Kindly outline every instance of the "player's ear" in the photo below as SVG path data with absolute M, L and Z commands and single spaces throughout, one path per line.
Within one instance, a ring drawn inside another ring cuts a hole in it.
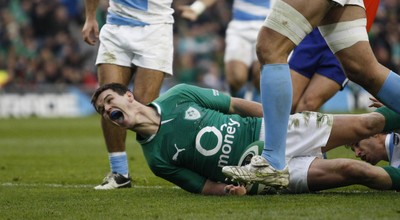
M 131 91 L 127 91 L 125 94 L 125 95 L 128 99 L 129 100 L 134 100 L 134 97 L 132 92 Z

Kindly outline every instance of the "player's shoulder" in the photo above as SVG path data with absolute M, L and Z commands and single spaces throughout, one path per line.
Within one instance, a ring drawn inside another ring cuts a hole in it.
M 182 83 L 180 84 L 178 84 L 169 89 L 168 92 L 174 94 L 176 93 L 181 94 L 189 95 L 193 93 L 195 94 L 200 92 L 204 90 L 205 89 L 198 86 Z
M 225 93 L 219 91 L 219 90 L 211 88 L 207 88 L 194 85 L 186 84 L 182 83 L 174 86 L 168 90 L 166 94 L 169 94 L 166 96 L 172 96 L 176 97 L 177 95 L 180 97 L 185 97 L 191 99 L 201 99 L 201 97 L 221 96 Z M 229 96 L 225 94 L 225 96 L 229 97 Z
M 185 90 L 189 89 L 193 87 L 193 85 L 190 85 L 185 83 L 182 83 L 178 84 L 172 87 L 170 90 L 174 91 L 175 90 Z

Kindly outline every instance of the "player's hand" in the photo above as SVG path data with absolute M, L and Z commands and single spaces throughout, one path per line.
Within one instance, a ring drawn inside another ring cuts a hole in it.
M 372 104 L 369 105 L 369 107 L 374 107 L 378 108 L 384 106 L 384 104 L 379 101 L 375 98 L 373 97 L 368 98 L 372 101 Z
M 198 15 L 195 11 L 190 8 L 191 7 L 186 5 L 182 5 L 177 7 L 178 11 L 180 11 L 182 17 L 191 21 L 196 21 L 198 17 Z
M 238 196 L 246 195 L 247 191 L 245 187 L 241 185 L 240 186 L 230 185 L 226 185 L 225 188 L 225 192 L 229 195 L 240 195 Z
M 82 30 L 82 34 L 84 41 L 90 45 L 95 45 L 99 37 L 99 31 L 98 24 L 96 20 L 97 19 L 91 19 L 89 20 L 87 19 L 84 25 Z

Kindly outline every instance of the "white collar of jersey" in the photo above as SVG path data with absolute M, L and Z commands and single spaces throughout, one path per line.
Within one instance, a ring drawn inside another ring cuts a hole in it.
M 149 103 L 157 108 L 156 109 L 157 113 L 161 116 L 161 108 L 157 103 L 153 102 Z
M 400 147 L 398 141 L 399 143 L 399 134 L 393 132 L 387 135 L 385 141 L 385 147 L 387 152 L 389 163 L 391 166 L 395 167 L 399 167 L 400 165 Z
M 160 116 L 161 118 L 161 109 L 159 105 L 154 102 L 152 102 L 148 105 L 152 105 L 157 108 L 156 109 L 157 112 Z M 144 140 L 143 144 L 150 142 L 155 137 L 157 133 L 156 133 L 152 135 L 145 140 Z

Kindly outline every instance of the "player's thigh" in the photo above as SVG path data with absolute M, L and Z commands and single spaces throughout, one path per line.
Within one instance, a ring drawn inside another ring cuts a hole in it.
M 315 27 L 320 24 L 321 21 L 330 10 L 332 7 L 332 1 L 330 0 L 314 0 L 311 2 L 307 0 L 282 0 L 288 4 L 305 17 L 313 27 Z
M 141 41 L 130 43 L 133 50 L 137 51 L 132 58 L 132 63 L 136 66 L 144 68 L 153 70 L 157 70 L 164 73 L 172 76 L 173 72 L 172 70 L 173 60 L 173 32 L 171 24 L 159 24 L 155 25 L 150 25 L 144 27 L 141 34 L 145 35 Z
M 255 48 L 255 44 L 256 32 L 251 28 L 246 28 L 246 23 L 241 22 L 231 22 L 227 31 L 227 35 L 225 40 L 226 44 L 224 58 L 226 79 L 228 83 L 233 89 L 237 90 L 245 84 L 248 78 L 249 67 L 254 60 L 256 60 Z M 252 37 L 247 37 L 245 34 L 247 29 L 250 33 L 248 34 L 253 34 Z
M 102 85 L 109 83 L 118 83 L 128 86 L 133 75 L 132 71 L 134 70 L 130 67 L 123 66 L 112 64 L 98 64 L 98 68 L 97 73 L 98 71 L 98 76 L 99 84 Z
M 299 102 L 301 103 L 310 105 L 313 109 L 301 109 L 304 110 L 316 110 L 320 108 L 323 103 L 324 103 L 334 95 L 341 89 L 340 85 L 334 81 L 324 76 L 318 74 L 314 74 L 310 81 L 301 98 Z
M 269 63 L 287 63 L 287 57 L 294 47 L 299 44 L 306 35 L 311 32 L 313 28 L 317 26 L 325 15 L 329 10 L 331 5 L 331 1 L 323 0 L 315 0 L 311 2 L 304 0 L 285 0 L 281 1 L 277 1 L 274 6 L 277 10 L 273 10 L 266 20 L 258 35 L 257 50 L 257 55 L 259 60 L 262 64 Z
M 142 103 L 146 104 L 152 101 L 159 96 L 159 95 L 164 78 L 165 74 L 162 72 L 158 70 L 151 69 L 138 67 L 135 75 L 134 84 L 133 94 L 134 94 L 136 100 Z
M 384 118 L 381 114 L 372 112 L 374 113 L 358 114 L 348 114 L 334 115 L 333 118 L 332 129 L 328 140 L 326 146 L 325 150 L 327 151 L 336 147 L 348 144 L 351 144 L 362 139 L 369 137 L 382 131 L 384 124 Z
M 228 29 L 226 33 L 225 44 L 226 44 L 224 54 L 224 63 L 228 64 L 232 61 L 239 61 L 249 67 L 253 61 L 256 60 L 255 45 L 257 35 L 259 28 L 246 27 L 253 24 L 251 23 L 247 24 L 246 22 L 236 22 L 232 21 L 229 25 Z
M 350 21 L 362 18 L 366 18 L 365 8 L 358 5 L 347 5 L 343 6 L 335 6 L 331 7 L 329 11 L 327 12 L 325 17 L 322 20 L 318 26 L 323 25 L 332 24 L 345 21 Z

